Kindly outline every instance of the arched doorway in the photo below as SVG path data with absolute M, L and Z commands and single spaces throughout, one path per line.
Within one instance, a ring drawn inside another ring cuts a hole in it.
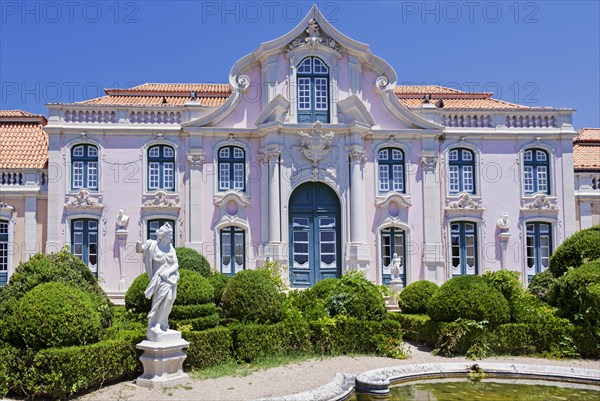
M 340 204 L 336 193 L 328 186 L 322 183 L 309 182 L 301 185 L 293 191 L 289 203 L 289 224 L 290 280 L 293 287 L 308 287 L 325 278 L 338 278 L 341 273 L 341 235 Z

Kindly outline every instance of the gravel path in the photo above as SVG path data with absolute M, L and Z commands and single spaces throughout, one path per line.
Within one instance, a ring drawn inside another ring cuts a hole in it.
M 477 362 L 464 358 L 449 358 L 432 355 L 429 349 L 408 344 L 410 355 L 408 359 L 400 360 L 388 358 L 367 356 L 351 357 L 347 356 L 310 360 L 255 372 L 245 377 L 230 376 L 213 379 L 191 381 L 188 385 L 162 390 L 151 390 L 135 386 L 132 382 L 123 382 L 108 386 L 95 392 L 87 394 L 78 399 L 87 401 L 104 400 L 208 400 L 212 401 L 229 400 L 249 400 L 298 393 L 319 387 L 331 381 L 337 372 L 341 373 L 358 374 L 373 369 L 408 364 L 446 362 L 463 362 L 470 364 Z M 487 362 L 520 363 L 527 364 L 564 366 L 598 370 L 600 377 L 600 361 L 588 360 L 554 360 L 525 357 L 495 357 L 483 359 Z

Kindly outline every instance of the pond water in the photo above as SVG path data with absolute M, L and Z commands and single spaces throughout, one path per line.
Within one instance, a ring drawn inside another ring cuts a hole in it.
M 382 400 L 397 401 L 403 400 L 446 401 L 483 400 L 490 401 L 513 401 L 517 400 L 538 401 L 560 400 L 595 401 L 600 400 L 600 386 L 580 384 L 532 380 L 511 380 L 489 379 L 477 381 L 454 379 L 444 379 L 407 383 L 390 387 L 390 396 Z M 358 393 L 353 400 L 361 401 L 374 400 L 383 398 L 372 398 Z

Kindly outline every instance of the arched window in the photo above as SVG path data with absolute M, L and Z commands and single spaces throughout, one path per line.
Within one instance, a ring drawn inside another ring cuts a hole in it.
M 8 222 L 0 220 L 0 285 L 6 285 L 8 278 L 8 261 L 9 251 L 8 246 L 9 244 L 8 239 L 9 227 Z
M 551 230 L 551 226 L 549 223 L 539 222 L 528 222 L 526 225 L 526 253 L 527 271 L 528 281 L 534 275 L 547 269 L 552 251 Z
M 98 190 L 98 149 L 95 145 L 82 144 L 73 147 L 71 153 L 71 162 L 72 166 L 71 171 L 71 186 L 73 190 L 81 189 Z
M 401 149 L 395 148 L 385 148 L 378 151 L 378 183 L 379 193 L 385 193 L 391 191 L 402 193 L 405 193 L 405 167 L 404 153 Z
M 478 270 L 477 261 L 477 237 L 476 224 L 471 222 L 451 222 L 451 255 L 452 275 L 455 276 L 470 274 L 477 274 Z
M 172 147 L 164 145 L 157 145 L 149 148 L 147 160 L 148 164 L 148 190 L 161 190 L 174 191 L 175 189 L 175 154 Z
M 297 97 L 298 123 L 312 123 L 318 121 L 325 123 L 329 123 L 329 69 L 322 60 L 316 57 L 307 57 L 297 66 Z
M 230 226 L 221 230 L 220 234 L 221 268 L 221 273 L 231 275 L 233 275 L 245 268 L 245 233 L 243 229 L 235 226 Z
M 457 148 L 449 151 L 448 155 L 449 163 L 449 177 L 448 177 L 450 194 L 456 194 L 460 192 L 475 194 L 475 160 L 473 152 L 470 150 L 462 148 Z
M 227 146 L 220 149 L 218 154 L 219 188 L 220 191 L 225 191 L 231 189 L 245 191 L 245 152 L 241 147 L 233 146 Z
M 148 220 L 147 225 L 147 239 L 157 240 L 156 231 L 165 224 L 168 222 L 175 231 L 175 221 L 167 219 L 154 219 L 152 220 Z M 172 238 L 172 244 L 175 248 L 175 234 Z
M 546 194 L 550 194 L 549 169 L 549 159 L 548 154 L 545 150 L 539 149 L 529 149 L 524 152 L 523 161 L 524 159 L 524 168 L 523 172 L 524 188 L 526 194 L 531 194 L 539 192 Z
M 94 219 L 78 219 L 76 220 L 72 220 L 71 231 L 71 252 L 76 256 L 82 259 L 84 263 L 88 266 L 94 275 L 94 276 L 98 277 L 98 221 Z

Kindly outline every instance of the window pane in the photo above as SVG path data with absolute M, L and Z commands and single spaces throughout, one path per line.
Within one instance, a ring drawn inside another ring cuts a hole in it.
M 380 151 L 379 150 L 378 156 L 378 160 L 388 160 L 388 149 L 384 149 Z
M 219 153 L 219 157 L 222 158 L 229 158 L 230 153 L 229 148 L 225 147 L 227 148 L 222 148 Z
M 528 150 L 524 152 L 524 161 L 532 161 L 533 159 L 533 155 L 532 150 Z
M 81 146 L 76 146 L 73 150 L 73 156 L 76 157 L 80 157 L 84 156 L 84 146 L 80 145 Z
M 87 181 L 87 188 L 92 189 L 97 189 L 97 162 L 91 162 L 91 161 L 87 163 L 88 167 Z
M 529 268 L 533 268 L 535 264 L 535 239 L 534 235 L 527 235 L 526 240 L 526 259 L 527 267 Z
M 97 157 L 98 152 L 96 147 L 94 146 L 88 146 L 88 148 L 87 153 L 88 157 Z
M 459 235 L 452 235 L 451 238 L 451 250 L 452 254 L 451 258 L 452 260 L 453 274 L 459 274 L 460 272 L 460 239 Z
M 151 189 L 155 189 L 159 188 L 159 163 L 157 162 L 150 162 L 149 165 L 149 188 Z
M 234 233 L 234 252 L 236 267 L 236 272 L 243 270 L 244 264 L 244 250 L 245 246 L 244 241 L 244 233 Z
M 174 164 L 169 162 L 168 163 L 164 163 L 164 189 L 174 190 Z
M 149 149 L 148 157 L 155 158 L 161 157 L 160 156 L 160 147 L 158 146 L 154 146 Z
M 320 218 L 319 227 L 322 228 L 335 228 L 335 218 Z
M 472 166 L 471 166 L 467 165 L 463 166 L 463 191 L 471 193 L 475 192 L 474 191 L 473 168 Z
M 327 73 L 328 71 L 328 69 L 326 65 L 319 59 L 315 58 L 313 61 L 314 65 L 313 68 L 315 73 Z
M 311 58 L 305 58 L 298 67 L 297 72 L 300 73 L 310 73 L 311 71 Z
M 393 164 L 393 190 L 395 191 L 402 192 L 404 191 L 403 184 L 403 165 L 399 165 L 395 164 L 394 166 Z
M 548 192 L 548 183 L 547 170 L 546 166 L 537 166 L 537 175 L 538 191 L 546 193 Z
M 243 159 L 244 157 L 244 151 L 240 148 L 237 147 L 233 148 L 233 157 L 239 159 Z
M 245 189 L 244 188 L 244 164 L 242 163 L 235 163 L 234 166 L 234 189 L 241 190 Z
M 385 192 L 389 191 L 389 179 L 388 166 L 386 165 L 379 165 L 379 189 L 381 192 Z
M 398 149 L 392 149 L 392 160 L 401 160 L 403 159 L 402 155 L 402 151 Z
M 74 162 L 73 163 L 73 182 L 72 187 L 78 189 L 83 188 L 84 166 L 84 162 L 78 161 Z
M 328 87 L 327 89 L 328 83 L 328 78 L 315 78 L 315 110 L 327 110 L 328 106 Z
M 449 167 L 449 184 L 450 192 L 453 193 L 457 193 L 460 191 L 459 186 L 459 170 L 458 166 L 452 165 L 450 166 Z
M 219 189 L 222 190 L 226 190 L 230 188 L 230 173 L 229 164 L 227 163 L 220 163 L 219 168 Z
M 451 150 L 449 153 L 449 160 L 452 161 L 457 161 L 458 159 L 458 150 Z
M 311 110 L 310 87 L 310 78 L 298 78 L 298 110 Z
M 533 193 L 534 191 L 533 176 L 533 167 L 531 166 L 525 166 L 524 169 L 524 186 L 525 192 L 529 193 Z
M 538 151 L 537 149 L 536 154 L 537 161 L 545 161 L 547 160 L 547 156 L 546 152 L 539 150 Z
M 462 150 L 462 157 L 463 161 L 471 161 L 473 160 L 472 153 L 470 151 L 466 150 Z
M 308 218 L 293 218 L 292 223 L 293 228 L 308 228 L 309 224 Z
M 74 229 L 77 230 L 83 230 L 83 222 L 82 220 L 78 220 L 74 222 Z
M 168 147 L 164 147 L 163 150 L 163 156 L 166 158 L 173 158 L 174 156 L 174 151 L 172 148 Z

